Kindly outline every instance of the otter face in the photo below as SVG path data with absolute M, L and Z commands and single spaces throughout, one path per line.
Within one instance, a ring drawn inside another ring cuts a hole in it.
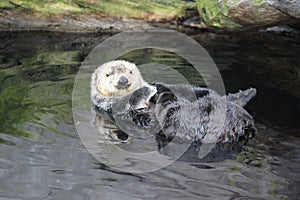
M 146 84 L 141 75 L 138 69 L 135 64 L 126 61 L 119 60 L 115 61 L 109 62 L 102 65 L 95 71 L 94 75 L 97 92 L 101 95 L 108 96 L 120 96 L 125 95 L 141 87 Z

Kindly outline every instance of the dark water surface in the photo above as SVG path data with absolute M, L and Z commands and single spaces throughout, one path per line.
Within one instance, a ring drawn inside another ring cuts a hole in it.
M 190 36 L 198 41 L 210 54 L 221 72 L 227 92 L 233 92 L 250 87 L 255 87 L 259 90 L 257 95 L 246 108 L 253 114 L 258 126 L 258 135 L 247 144 L 240 153 L 235 154 L 232 158 L 208 162 L 191 160 L 177 161 L 162 169 L 148 173 L 136 174 L 116 171 L 96 160 L 82 145 L 75 128 L 72 116 L 72 89 L 78 68 L 88 53 L 99 43 L 111 35 L 85 35 L 48 33 L 11 32 L 7 33 L 1 32 L 0 38 L 0 199 L 162 199 L 298 199 L 300 195 L 300 73 L 300 39 L 266 34 L 217 35 L 209 33 L 194 34 Z M 125 54 L 123 58 L 142 64 L 153 62 L 169 66 L 181 73 L 191 84 L 204 85 L 203 80 L 186 61 L 173 54 L 155 49 L 144 49 Z

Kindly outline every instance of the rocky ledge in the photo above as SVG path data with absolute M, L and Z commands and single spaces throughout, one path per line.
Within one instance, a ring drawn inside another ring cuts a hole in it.
M 118 0 L 105 1 L 101 0 L 83 0 L 61 1 L 31 0 L 32 1 L 22 0 L 11 0 L 0 2 L 0 30 L 38 30 L 57 31 L 80 32 L 115 31 L 121 31 L 125 30 L 149 28 L 154 26 L 171 27 L 177 26 L 177 21 L 185 16 L 186 10 L 193 8 L 196 10 L 196 6 L 195 2 L 184 1 L 180 0 L 148 0 L 138 1 L 130 0 L 126 1 Z
M 199 13 L 204 22 L 208 27 L 232 31 L 244 29 L 266 27 L 276 25 L 299 23 L 300 21 L 300 4 L 299 0 L 231 0 L 196 0 Z
M 57 31 L 82 32 L 118 31 L 156 27 L 174 28 L 189 27 L 200 29 L 207 28 L 216 31 L 236 31 L 252 29 L 259 29 L 279 25 L 288 25 L 296 23 L 300 24 L 300 7 L 299 0 L 204 0 L 127 0 L 129 1 L 117 0 L 106 1 L 100 0 L 71 0 L 65 1 L 59 0 L 55 1 L 49 0 L 9 0 L 0 2 L 0 30 L 38 30 Z

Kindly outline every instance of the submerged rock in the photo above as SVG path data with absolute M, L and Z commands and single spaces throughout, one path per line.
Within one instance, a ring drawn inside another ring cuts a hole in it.
M 299 35 L 299 31 L 296 29 L 286 25 L 281 25 L 277 26 L 274 26 L 266 28 L 267 29 L 260 30 L 260 32 L 264 32 L 276 34 L 281 35 L 288 36 L 292 37 L 297 36 Z
M 299 0 L 288 0 L 284 1 L 276 0 L 197 0 L 197 6 L 201 17 L 205 23 L 208 27 L 225 29 L 228 30 L 236 30 L 245 28 L 258 27 L 263 27 L 271 25 L 300 22 L 300 5 Z

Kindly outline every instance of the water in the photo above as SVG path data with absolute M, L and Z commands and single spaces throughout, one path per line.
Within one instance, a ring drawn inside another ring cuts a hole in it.
M 17 33 L 0 33 L 0 185 L 0 199 L 298 199 L 300 182 L 300 141 L 299 137 L 300 129 L 300 69 L 298 56 L 300 47 L 299 38 L 294 38 L 262 34 L 215 35 L 208 33 L 190 35 L 206 48 L 220 69 L 227 92 L 232 92 L 252 86 L 258 88 L 258 94 L 246 108 L 255 118 L 259 134 L 247 144 L 240 153 L 235 153 L 228 158 L 209 161 L 198 161 L 187 157 L 164 168 L 153 172 L 139 174 L 117 171 L 99 162 L 85 149 L 79 138 L 72 119 L 72 89 L 78 67 L 85 57 L 97 44 L 111 35 L 87 35 L 19 32 Z M 180 72 L 192 84 L 204 85 L 203 81 L 186 62 L 175 55 L 154 49 L 134 51 L 122 57 L 141 64 L 151 62 L 170 66 Z M 174 78 L 170 75 L 168 80 Z

